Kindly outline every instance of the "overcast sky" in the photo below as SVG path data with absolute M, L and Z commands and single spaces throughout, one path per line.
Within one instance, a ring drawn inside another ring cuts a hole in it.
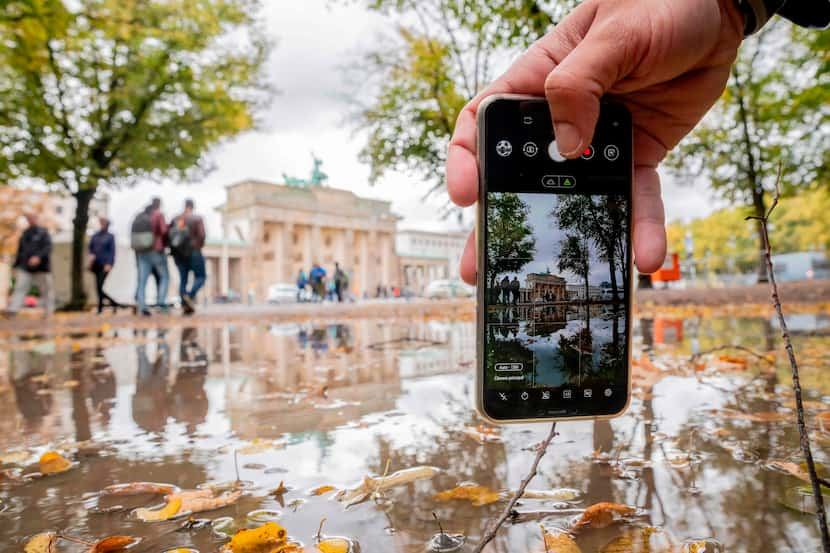
M 344 6 L 325 0 L 304 0 L 300 2 L 267 2 L 263 15 L 268 32 L 278 42 L 266 70 L 280 91 L 267 115 L 264 130 L 246 134 L 213 151 L 210 156 L 217 169 L 201 182 L 191 185 L 173 183 L 163 186 L 148 184 L 111 193 L 111 213 L 119 239 L 126 239 L 129 223 L 135 212 L 154 194 L 163 197 L 165 214 L 174 215 L 186 197 L 194 197 L 199 211 L 206 215 L 209 235 L 220 237 L 219 217 L 212 209 L 224 202 L 226 185 L 248 178 L 280 182 L 282 173 L 306 178 L 311 169 L 311 151 L 324 160 L 323 170 L 329 175 L 329 186 L 348 189 L 359 195 L 391 200 L 395 212 L 404 218 L 399 227 L 435 230 L 459 228 L 455 218 L 443 222 L 436 214 L 447 199 L 439 193 L 426 204 L 420 200 L 431 185 L 403 174 L 391 174 L 375 187 L 368 185 L 369 168 L 357 160 L 358 152 L 366 139 L 345 122 L 349 107 L 344 98 L 349 89 L 341 66 L 358 58 L 360 52 L 369 49 L 380 32 L 393 22 L 355 5 Z M 697 216 L 708 213 L 713 207 L 708 192 L 700 188 L 680 187 L 666 181 L 664 189 L 669 218 Z M 472 222 L 472 212 L 466 212 L 467 221 Z

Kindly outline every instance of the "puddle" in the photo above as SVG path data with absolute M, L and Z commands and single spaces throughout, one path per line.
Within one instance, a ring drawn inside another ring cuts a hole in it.
M 494 430 L 477 419 L 472 409 L 475 334 L 473 322 L 358 320 L 342 324 L 274 324 L 170 329 L 164 332 L 123 330 L 51 340 L 12 339 L 0 345 L 0 423 L 0 515 L 0 551 L 19 551 L 28 536 L 54 530 L 90 542 L 115 534 L 142 538 L 130 551 L 165 551 L 178 548 L 215 552 L 234 530 L 273 522 L 287 528 L 289 536 L 313 552 L 323 518 L 325 534 L 366 551 L 421 552 L 437 540 L 436 514 L 458 551 L 471 551 L 490 519 L 504 507 L 504 490 L 516 489 L 532 461 L 532 447 L 546 435 L 546 425 L 516 425 Z M 659 527 L 661 538 L 677 545 L 707 538 L 727 551 L 808 552 L 819 548 L 818 534 L 798 476 L 798 447 L 788 369 L 774 322 L 762 317 L 721 317 L 709 313 L 704 317 L 655 317 L 635 321 L 635 395 L 626 416 L 610 421 L 563 423 L 514 525 L 507 525 L 490 551 L 544 551 L 538 522 L 549 528 L 568 528 L 587 506 L 607 500 L 635 507 L 637 514 L 625 523 L 579 533 L 577 541 L 584 552 L 595 551 L 642 528 Z M 830 358 L 830 316 L 812 313 L 792 318 L 817 462 L 829 464 L 830 380 L 826 369 Z M 227 506 L 158 522 L 141 522 L 134 509 L 164 507 L 163 494 L 99 494 L 107 486 L 132 482 L 163 483 L 204 498 L 230 500 Z M 38 458 L 48 450 L 57 450 L 75 464 L 66 472 L 27 480 L 24 476 L 38 470 Z M 437 500 L 435 496 L 461 484 L 481 486 L 477 499 Z M 762 358 L 737 349 L 690 357 L 725 344 L 747 347 Z M 84 546 L 61 542 L 61 551 L 84 551 Z

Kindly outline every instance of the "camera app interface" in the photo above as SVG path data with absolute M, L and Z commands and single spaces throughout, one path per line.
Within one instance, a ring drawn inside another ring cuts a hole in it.
M 511 171 L 501 155 L 484 199 L 485 228 L 484 265 L 484 407 L 490 417 L 508 419 L 599 415 L 616 413 L 625 405 L 627 390 L 628 338 L 630 179 L 623 163 L 614 168 L 623 148 L 618 142 L 605 149 L 614 154 L 592 163 L 594 144 L 582 159 L 559 163 L 548 157 L 538 168 L 525 162 L 527 148 L 520 149 L 516 160 L 524 169 Z M 549 174 L 568 163 L 567 175 Z M 523 136 L 518 141 L 538 143 Z M 496 141 L 492 149 L 498 155 L 499 145 Z

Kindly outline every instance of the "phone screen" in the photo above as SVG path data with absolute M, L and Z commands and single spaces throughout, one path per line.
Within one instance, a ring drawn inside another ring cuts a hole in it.
M 594 141 L 577 160 L 562 160 L 556 149 L 548 107 L 544 100 L 499 99 L 489 102 L 484 112 L 479 148 L 484 171 L 480 213 L 479 277 L 480 389 L 481 408 L 486 416 L 496 420 L 548 419 L 615 415 L 623 411 L 628 399 L 630 310 L 631 130 L 629 112 L 621 106 L 604 103 Z

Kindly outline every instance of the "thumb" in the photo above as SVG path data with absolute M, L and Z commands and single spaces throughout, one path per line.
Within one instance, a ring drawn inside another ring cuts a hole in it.
M 545 82 L 545 90 L 554 123 L 554 132 L 559 151 L 563 156 L 571 158 L 577 157 L 585 147 L 591 143 L 599 115 L 600 97 L 612 87 L 623 73 L 624 53 L 625 49 L 608 38 L 594 36 L 589 32 L 585 37 L 548 75 Z

